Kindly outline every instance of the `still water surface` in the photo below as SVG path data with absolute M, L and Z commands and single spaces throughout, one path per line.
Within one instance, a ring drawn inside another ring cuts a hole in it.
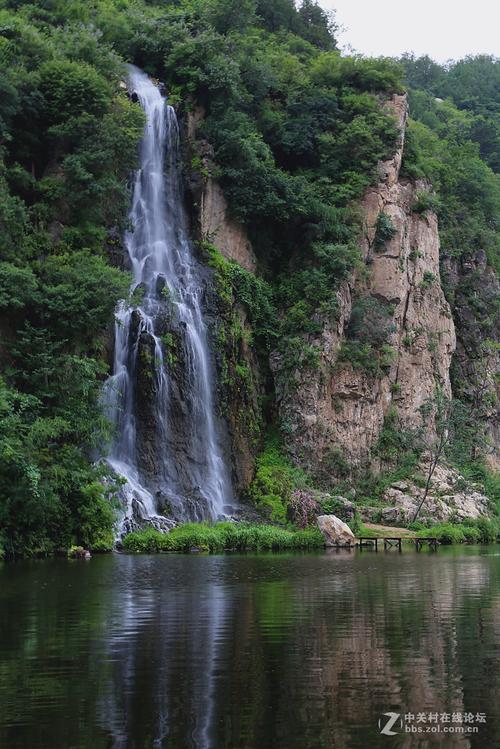
M 90 562 L 53 560 L 0 565 L 0 747 L 7 749 L 354 749 L 372 747 L 500 747 L 500 546 L 440 549 L 437 553 L 353 552 L 306 554 L 200 556 L 144 556 L 112 555 L 93 558 Z M 486 712 L 487 721 L 473 737 L 381 735 L 378 726 L 379 715 L 385 712 Z

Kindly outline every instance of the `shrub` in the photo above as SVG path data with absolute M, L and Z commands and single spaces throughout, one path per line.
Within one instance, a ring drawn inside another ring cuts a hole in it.
M 436 275 L 429 271 L 425 271 L 423 275 L 423 279 L 420 284 L 420 289 L 426 289 L 436 283 L 437 279 Z
M 361 344 L 357 341 L 353 341 L 345 340 L 342 344 L 338 358 L 340 362 L 348 362 L 356 369 L 364 369 L 368 372 L 375 375 L 379 371 L 377 359 L 374 350 L 370 344 Z
M 427 191 L 420 191 L 417 192 L 415 201 L 412 207 L 413 212 L 420 214 L 424 213 L 428 211 L 438 212 L 440 208 L 440 202 L 438 197 L 435 193 Z
M 320 500 L 320 505 L 318 514 L 323 514 L 328 515 L 333 514 L 345 522 L 350 521 L 353 517 L 353 510 L 346 506 L 337 496 L 329 495 Z
M 464 534 L 465 541 L 468 543 L 476 543 L 481 542 L 481 533 L 478 528 L 466 525 L 462 526 L 462 530 Z
M 302 471 L 294 467 L 290 460 L 283 454 L 278 435 L 275 433 L 271 433 L 267 436 L 264 450 L 256 461 L 256 474 L 249 491 L 250 497 L 258 509 L 262 511 L 267 518 L 274 522 L 283 523 L 287 521 L 290 510 L 292 492 L 298 488 L 305 488 L 307 484 L 307 475 Z
M 449 523 L 430 527 L 416 533 L 416 535 L 420 537 L 436 537 L 440 543 L 447 545 L 462 543 L 465 541 L 465 533 L 460 525 L 453 525 Z
M 368 296 L 359 299 L 354 303 L 346 333 L 349 340 L 356 340 L 364 344 L 368 344 L 378 347 L 383 345 L 394 328 L 392 320 L 392 311 L 390 307 L 374 297 Z
M 376 230 L 374 242 L 375 249 L 380 249 L 384 247 L 385 243 L 394 238 L 397 232 L 390 216 L 383 211 L 378 214 L 376 225 Z
M 390 366 L 394 360 L 396 353 L 394 349 L 389 344 L 384 344 L 378 349 L 367 343 L 345 340 L 340 349 L 338 358 L 339 362 L 349 362 L 356 369 L 363 369 L 369 374 L 373 376 L 381 376 Z
M 473 543 L 481 543 L 486 544 L 494 542 L 496 539 L 500 528 L 498 522 L 484 517 L 476 519 L 471 519 L 459 524 L 445 523 L 429 527 L 422 530 L 417 533 L 418 536 L 432 536 L 437 538 L 442 544 Z
M 68 559 L 74 559 L 81 558 L 85 555 L 85 550 L 82 546 L 78 546 L 74 545 L 68 549 L 67 554 Z
M 292 492 L 290 499 L 290 512 L 292 520 L 299 528 L 306 528 L 313 520 L 318 513 L 319 509 L 319 505 L 314 495 L 311 491 L 298 489 Z
M 479 534 L 479 541 L 482 543 L 491 543 L 495 542 L 500 531 L 500 524 L 498 519 L 489 519 L 484 517 L 480 517 L 474 521 L 474 527 Z
M 363 526 L 359 512 L 356 510 L 353 519 L 349 522 L 349 526 L 353 534 L 358 537 L 363 534 Z

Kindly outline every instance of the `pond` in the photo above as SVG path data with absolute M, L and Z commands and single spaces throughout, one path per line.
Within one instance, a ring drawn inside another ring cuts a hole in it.
M 500 546 L 440 548 L 438 552 L 331 551 L 311 554 L 185 555 L 138 556 L 115 554 L 78 562 L 57 559 L 0 565 L 0 746 L 10 749 L 151 749 L 353 749 L 371 747 L 500 747 Z

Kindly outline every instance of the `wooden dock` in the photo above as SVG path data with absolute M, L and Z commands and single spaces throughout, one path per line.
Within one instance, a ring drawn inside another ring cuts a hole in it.
M 409 541 L 415 544 L 416 551 L 419 551 L 427 544 L 430 550 L 437 551 L 439 543 L 438 539 L 434 537 L 419 537 L 403 536 L 395 537 L 388 536 L 384 537 L 358 537 L 358 544 L 361 551 L 364 547 L 373 547 L 375 551 L 378 551 L 379 542 L 383 542 L 384 551 L 393 548 L 397 548 L 400 553 L 402 550 L 402 541 Z

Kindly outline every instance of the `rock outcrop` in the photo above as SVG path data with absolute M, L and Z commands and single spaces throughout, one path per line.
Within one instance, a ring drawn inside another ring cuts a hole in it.
M 213 243 L 226 258 L 238 262 L 242 267 L 251 272 L 255 272 L 257 267 L 257 261 L 251 244 L 244 227 L 229 216 L 227 204 L 219 183 L 208 175 L 201 195 L 200 216 L 200 226 L 202 237 Z
M 318 527 L 325 539 L 325 545 L 329 547 L 339 547 L 337 546 L 347 547 L 354 546 L 356 542 L 354 535 L 347 524 L 334 515 L 322 515 L 317 517 L 317 523 Z
M 334 478 L 354 476 L 361 468 L 377 472 L 383 468 L 376 449 L 388 417 L 394 417 L 399 429 L 409 431 L 423 427 L 430 441 L 436 431 L 432 417 L 424 424 L 421 408 L 438 389 L 447 397 L 458 394 L 471 401 L 481 385 L 489 439 L 491 464 L 499 466 L 500 425 L 493 395 L 497 386 L 498 350 L 481 359 L 477 352 L 488 336 L 470 297 L 489 305 L 499 292 L 498 280 L 481 252 L 467 260 L 446 259 L 443 268 L 449 300 L 453 294 L 453 313 L 441 283 L 439 226 L 428 196 L 432 188 L 427 182 L 405 178 L 401 173 L 408 108 L 406 95 L 394 95 L 387 105 L 399 127 L 400 141 L 394 156 L 378 164 L 378 182 L 366 190 L 361 202 L 362 228 L 359 247 L 365 265 L 337 290 L 337 318 L 318 318 L 321 332 L 304 336 L 304 343 L 318 354 L 317 366 L 299 365 L 292 374 L 284 376 L 285 362 L 276 350 L 269 359 L 274 376 L 275 408 L 284 430 L 287 450 L 296 463 L 327 484 Z M 204 168 L 190 179 L 200 238 L 212 242 L 226 258 L 254 273 L 258 264 L 244 227 L 230 218 L 223 192 L 212 175 L 210 146 L 195 137 L 204 112 L 198 107 L 187 118 L 188 139 Z M 250 485 L 259 440 L 255 426 L 261 380 L 257 358 L 243 336 L 238 346 L 237 359 L 252 374 L 250 391 L 234 386 L 225 405 L 232 437 L 234 474 L 240 490 Z M 442 466 L 437 470 L 424 514 L 435 520 L 473 518 L 488 514 L 488 499 L 476 488 L 459 488 L 460 477 Z M 376 330 L 381 319 L 386 327 L 384 346 L 374 350 L 378 366 L 364 366 L 345 354 L 346 343 L 357 344 L 356 337 L 351 335 L 353 320 L 364 304 L 366 323 Z M 422 494 L 418 486 L 409 483 L 407 491 L 395 485 L 386 492 L 383 522 L 404 522 L 413 516 Z M 232 310 L 241 327 L 251 333 L 243 309 Z M 381 216 L 391 230 L 380 240 L 379 232 Z M 247 423 L 238 416 L 242 407 L 253 416 Z M 381 512 L 379 507 L 365 511 L 366 520 Z M 498 339 L 498 316 L 491 337 Z M 455 322 L 459 330 L 457 345 Z
M 206 140 L 198 138 L 198 130 L 205 114 L 203 107 L 197 106 L 186 114 L 185 130 L 187 138 L 190 162 L 190 189 L 197 226 L 196 231 L 200 238 L 213 243 L 226 259 L 233 260 L 250 272 L 255 272 L 257 268 L 256 257 L 244 226 L 230 216 L 226 199 L 219 184 L 213 175 L 212 149 Z
M 468 482 L 455 470 L 444 466 L 438 466 L 432 478 L 429 492 L 420 514 L 420 519 L 434 522 L 460 522 L 489 516 L 491 509 L 489 500 L 482 492 L 482 487 Z M 385 491 L 381 501 L 386 505 L 378 508 L 360 507 L 360 514 L 363 520 L 380 522 L 390 525 L 406 524 L 411 522 L 424 495 L 424 489 L 411 481 L 400 481 L 393 484 Z
M 455 333 L 451 311 L 440 284 L 438 222 L 432 210 L 421 213 L 414 211 L 420 193 L 430 190 L 425 183 L 400 179 L 400 172 L 407 112 L 406 97 L 395 95 L 390 104 L 400 127 L 401 144 L 393 158 L 379 165 L 380 182 L 367 190 L 361 205 L 363 215 L 362 254 L 366 264 L 366 273 L 355 276 L 338 291 L 339 314 L 336 323 L 325 322 L 321 334 L 308 341 L 321 354 L 317 369 L 296 373 L 292 386 L 283 385 L 278 395 L 281 422 L 287 424 L 288 447 L 297 462 L 315 473 L 335 474 L 336 466 L 376 466 L 372 454 L 390 408 L 395 411 L 403 429 L 421 425 L 420 406 L 434 393 L 438 383 L 446 395 L 451 395 L 449 372 L 451 358 L 455 348 Z M 341 359 L 339 353 L 346 336 L 354 304 L 361 299 L 373 300 L 385 309 L 391 320 L 387 340 L 391 355 L 378 374 Z M 388 217 L 393 235 L 381 245 L 377 240 L 377 225 L 381 213 Z M 280 363 L 275 357 L 274 368 L 279 376 Z M 426 425 L 432 435 L 433 423 Z

